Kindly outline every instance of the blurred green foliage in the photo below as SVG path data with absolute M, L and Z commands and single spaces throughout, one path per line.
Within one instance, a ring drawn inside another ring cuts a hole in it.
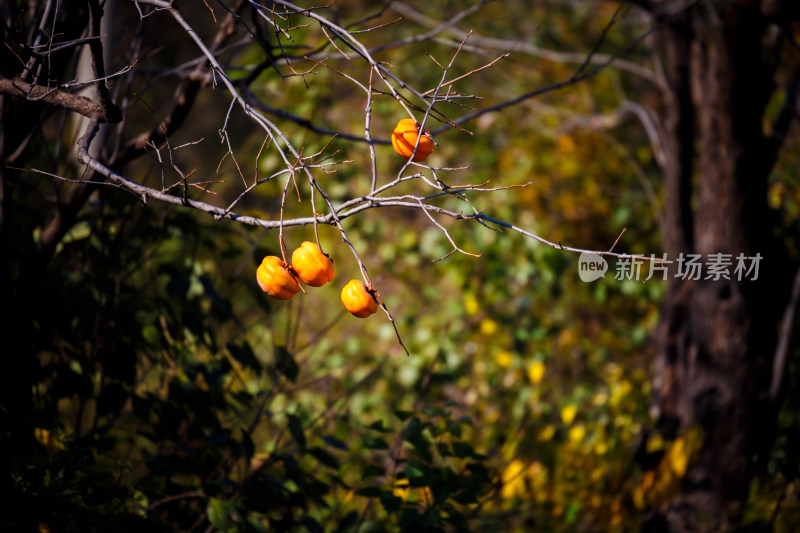
M 670 441 L 648 431 L 653 333 L 666 283 L 614 280 L 614 261 L 606 278 L 589 285 L 577 277 L 577 256 L 543 246 L 512 231 L 496 232 L 478 224 L 441 220 L 459 246 L 481 258 L 457 254 L 431 264 L 452 250 L 445 235 L 417 210 L 370 210 L 344 223 L 394 316 L 411 356 L 406 357 L 383 313 L 358 321 L 340 307 L 337 289 L 359 272 L 334 228 L 320 228 L 321 240 L 337 266 L 336 282 L 283 303 L 266 298 L 255 284 L 255 269 L 264 255 L 278 253 L 278 235 L 181 209 L 141 203 L 115 188 L 99 188 L 56 253 L 41 281 L 34 320 L 38 363 L 33 382 L 35 415 L 32 455 L 13 464 L 17 503 L 33 506 L 40 531 L 488 531 L 636 531 L 645 515 L 673 492 L 703 437 L 699 430 Z M 439 175 L 447 184 L 490 182 L 495 188 L 530 182 L 525 188 L 465 193 L 469 203 L 450 197 L 440 205 L 457 210 L 477 209 L 560 243 L 606 250 L 626 227 L 618 251 L 660 254 L 658 170 L 639 124 L 617 116 L 612 128 L 601 125 L 624 100 L 655 101 L 657 89 L 638 77 L 608 69 L 587 81 L 466 124 L 472 135 L 454 129 L 439 135 L 431 165 L 470 168 Z M 617 5 L 552 2 L 494 2 L 460 24 L 485 37 L 527 40 L 544 48 L 584 52 L 594 46 Z M 253 89 L 268 94 L 273 105 L 342 132 L 363 132 L 363 96 L 333 71 L 317 68 L 313 76 L 281 78 L 266 69 Z M 788 531 L 798 524 L 796 398 L 789 398 L 781 419 L 783 431 L 768 476 L 754 483 L 750 520 Z M 481 96 L 490 105 L 571 76 L 578 65 L 518 54 L 461 82 L 458 91 Z M 426 54 L 445 64 L 455 49 L 447 43 L 426 41 L 378 53 L 405 79 L 426 91 L 442 73 Z M 326 152 L 353 161 L 320 178 L 334 202 L 366 192 L 370 156 L 364 144 L 335 138 Z M 770 199 L 789 225 L 798 222 L 797 159 L 785 160 L 774 176 Z M 215 132 L 229 105 L 219 90 L 200 97 L 205 110 L 172 138 L 173 145 L 194 140 L 196 130 Z M 241 116 L 232 116 L 232 143 L 250 173 L 262 140 Z M 274 219 L 282 183 L 261 186 L 238 206 L 239 212 Z M 641 20 L 629 13 L 610 31 L 599 52 L 616 52 L 643 31 Z M 214 168 L 227 150 L 208 141 L 177 153 L 200 169 Z M 387 97 L 374 102 L 375 135 L 385 139 L 403 111 Z M 368 45 L 379 45 L 423 31 L 406 21 L 361 36 Z M 227 157 L 218 170 L 227 183 L 210 186 L 223 201 L 235 198 L 242 184 L 233 161 Z M 31 174 L 17 195 L 20 204 L 51 193 L 61 185 Z M 287 121 L 279 124 L 309 154 L 322 149 L 329 141 Z M 388 181 L 403 163 L 386 145 L 378 145 L 381 179 Z M 142 101 L 158 102 L 170 93 L 172 80 L 159 80 L 143 88 Z M 451 77 L 481 66 L 491 55 L 461 53 Z M 160 180 L 160 168 L 149 158 L 129 167 L 142 180 Z M 296 43 L 325 44 L 318 26 L 295 30 Z M 288 201 L 286 217 L 308 214 L 308 188 L 300 183 L 302 202 Z M 266 151 L 255 166 L 263 177 L 278 168 L 278 157 Z M 287 228 L 289 248 L 313 237 L 312 228 Z M 460 2 L 429 4 L 428 16 L 444 20 Z M 263 50 L 248 44 L 236 59 L 244 65 L 263 60 Z M 346 21 L 365 7 L 355 2 L 332 8 Z M 33 214 L 32 240 L 42 231 L 45 211 Z M 644 60 L 648 51 L 635 48 L 625 59 Z M 451 105 L 441 110 L 452 117 L 463 111 Z M 125 124 L 133 130 L 149 120 L 142 118 Z

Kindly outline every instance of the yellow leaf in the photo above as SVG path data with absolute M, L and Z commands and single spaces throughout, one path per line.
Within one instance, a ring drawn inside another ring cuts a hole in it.
M 530 382 L 535 385 L 539 384 L 542 380 L 544 376 L 546 368 L 544 364 L 539 361 L 535 361 L 529 366 L 528 371 L 528 377 Z
M 646 446 L 646 452 L 651 453 L 664 449 L 665 445 L 664 440 L 662 436 L 657 434 L 653 434 L 648 440 Z
M 597 441 L 594 446 L 594 450 L 597 455 L 601 455 L 601 456 L 606 454 L 608 450 L 608 445 L 603 441 Z
M 546 426 L 539 431 L 537 435 L 537 439 L 542 442 L 546 442 L 550 440 L 554 437 L 556 429 L 552 424 Z
M 468 315 L 474 315 L 478 313 L 480 309 L 479 304 L 475 296 L 470 294 L 464 298 L 464 307 Z
M 499 367 L 505 369 L 509 368 L 513 361 L 513 354 L 505 350 L 502 350 L 495 355 L 495 364 Z
M 612 391 L 611 396 L 609 400 L 609 405 L 614 408 L 618 407 L 622 401 L 630 394 L 633 388 L 631 383 L 627 380 L 624 380 L 618 383 L 617 383 L 612 386 Z
M 501 491 L 501 496 L 505 499 L 511 499 L 518 495 L 523 495 L 525 492 L 524 475 L 525 465 L 521 460 L 515 459 L 507 465 L 502 474 L 502 481 L 503 485 Z
M 485 319 L 480 322 L 480 331 L 482 335 L 489 336 L 494 335 L 498 329 L 498 323 L 488 318 Z
M 575 444 L 580 443 L 584 438 L 586 434 L 586 430 L 583 425 L 579 424 L 571 428 L 568 434 L 569 441 Z
M 43 428 L 38 428 L 34 428 L 34 436 L 37 441 L 45 447 L 47 447 L 51 439 L 51 435 L 49 431 Z
M 577 414 L 577 406 L 570 404 L 563 407 L 561 411 L 561 418 L 562 422 L 566 425 L 570 425 L 574 420 Z
M 401 498 L 405 501 L 410 493 L 409 483 L 407 479 L 402 479 L 395 481 L 393 489 L 393 495 L 397 497 Z
M 689 457 L 685 445 L 685 440 L 680 436 L 673 444 L 668 453 L 668 464 L 670 468 L 675 475 L 680 478 L 684 476 L 688 467 Z

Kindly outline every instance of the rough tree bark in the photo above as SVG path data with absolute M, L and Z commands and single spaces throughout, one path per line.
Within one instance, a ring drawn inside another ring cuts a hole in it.
M 775 88 L 775 75 L 778 70 L 776 43 L 785 38 L 769 21 L 798 15 L 793 2 L 746 0 L 692 2 L 681 0 L 639 2 L 665 24 L 659 35 L 667 80 L 662 115 L 667 156 L 663 171 L 665 192 L 664 242 L 669 259 L 676 260 L 680 254 L 701 254 L 704 261 L 716 253 L 731 254 L 735 265 L 737 255 L 762 257 L 758 279 L 687 280 L 671 275 L 658 334 L 659 343 L 656 363 L 655 402 L 662 431 L 673 437 L 698 426 L 704 433 L 703 445 L 696 460 L 690 465 L 677 496 L 661 509 L 644 529 L 655 531 L 726 531 L 736 528 L 752 477 L 756 453 L 768 451 L 774 434 L 775 408 L 768 395 L 778 327 L 790 289 L 793 270 L 787 251 L 775 239 L 776 220 L 767 203 L 767 182 L 788 124 L 776 123 L 772 135 L 766 135 L 763 128 L 765 107 Z M 795 111 L 796 95 L 789 93 L 786 112 Z

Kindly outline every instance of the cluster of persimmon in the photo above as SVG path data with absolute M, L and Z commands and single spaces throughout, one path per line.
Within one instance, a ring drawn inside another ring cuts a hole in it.
M 270 296 L 282 300 L 288 300 L 301 291 L 300 280 L 309 286 L 320 287 L 334 279 L 335 272 L 333 264 L 329 256 L 323 252 L 317 244 L 306 241 L 293 252 L 290 266 L 278 256 L 265 256 L 257 270 L 257 281 L 262 290 Z M 342 289 L 341 299 L 346 309 L 356 317 L 365 318 L 375 313 L 379 307 L 372 293 L 358 280 L 352 280 Z
M 288 300 L 302 290 L 300 281 L 315 287 L 319 287 L 333 280 L 335 272 L 331 258 L 322 251 L 317 244 L 306 241 L 292 253 L 291 265 L 287 265 L 282 259 L 276 256 L 266 256 L 257 270 L 257 281 L 262 290 L 272 297 L 282 300 Z M 429 132 L 421 128 L 415 120 L 408 118 L 400 120 L 392 133 L 391 140 L 394 150 L 405 159 L 415 162 L 421 162 L 428 158 L 434 150 L 435 144 Z M 350 280 L 341 291 L 341 299 L 346 309 L 356 317 L 365 318 L 375 313 L 379 308 L 373 292 L 358 280 Z

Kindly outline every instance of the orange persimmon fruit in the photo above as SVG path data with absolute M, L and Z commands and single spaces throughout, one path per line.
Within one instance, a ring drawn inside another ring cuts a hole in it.
M 412 161 L 419 162 L 424 161 L 434 150 L 434 142 L 427 130 L 423 130 L 420 136 L 420 129 L 416 122 L 412 119 L 401 119 L 392 133 L 391 140 L 393 148 L 399 155 L 406 159 L 410 158 L 414 152 L 415 145 L 417 149 Z M 419 145 L 416 144 L 419 137 Z
M 257 281 L 262 290 L 272 297 L 282 300 L 288 300 L 301 290 L 299 283 L 284 261 L 280 258 L 276 256 L 266 256 L 257 270 Z
M 369 293 L 364 285 L 360 280 L 352 280 L 341 290 L 341 299 L 346 309 L 355 316 L 361 318 L 365 318 L 375 313 L 378 309 L 378 305 L 372 294 Z
M 311 286 L 319 287 L 334 279 L 335 270 L 331 260 L 320 248 L 317 244 L 306 241 L 292 253 L 292 267 L 303 282 Z

